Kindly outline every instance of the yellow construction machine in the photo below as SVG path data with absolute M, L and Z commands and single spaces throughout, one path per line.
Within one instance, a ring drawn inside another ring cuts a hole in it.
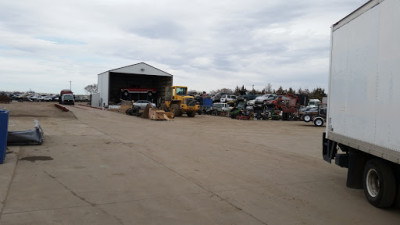
M 199 104 L 195 101 L 193 96 L 187 96 L 188 88 L 184 86 L 172 86 L 170 87 L 166 87 L 165 104 L 163 104 L 162 109 L 163 107 L 165 111 L 168 111 L 173 112 L 175 116 L 180 116 L 184 113 L 185 113 L 190 117 L 194 117 L 196 113 L 199 109 L 200 108 Z

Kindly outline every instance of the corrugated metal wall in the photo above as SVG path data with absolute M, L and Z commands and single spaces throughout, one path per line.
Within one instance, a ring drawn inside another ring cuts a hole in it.
M 100 94 L 100 100 L 101 104 L 106 106 L 110 103 L 108 103 L 109 95 L 109 72 L 105 72 L 98 75 L 98 91 Z M 97 104 L 92 106 L 96 106 L 97 108 Z
M 96 94 L 92 94 L 91 99 L 91 106 L 97 107 L 101 107 L 102 105 L 100 94 L 101 93 L 94 93 Z

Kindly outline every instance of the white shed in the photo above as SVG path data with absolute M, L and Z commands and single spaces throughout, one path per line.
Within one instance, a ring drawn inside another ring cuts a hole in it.
M 106 107 L 110 104 L 117 104 L 122 98 L 126 98 L 134 100 L 144 99 L 159 103 L 165 97 L 165 87 L 172 86 L 173 80 L 173 75 L 142 62 L 139 63 L 111 70 L 98 74 L 98 93 L 93 95 L 91 105 L 97 107 Z M 146 96 L 146 90 L 153 90 Z M 129 95 L 125 90 L 129 90 Z

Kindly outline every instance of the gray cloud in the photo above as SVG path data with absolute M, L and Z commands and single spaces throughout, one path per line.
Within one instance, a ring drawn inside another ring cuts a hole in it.
M 107 70 L 143 61 L 175 75 L 175 84 L 181 84 L 197 90 L 208 90 L 245 85 L 249 87 L 254 84 L 256 89 L 262 89 L 268 83 L 272 83 L 273 87 L 313 88 L 317 86 L 326 88 L 329 62 L 330 32 L 331 25 L 367 1 L 361 0 L 286 1 L 265 1 L 261 0 L 233 1 L 226 0 L 216 1 L 207 0 L 187 1 L 179 0 L 157 1 L 131 0 L 66 1 L 35 0 L 31 1 L 0 1 L 0 72 L 2 79 L 0 90 L 34 90 L 44 92 L 57 92 L 68 85 L 71 79 L 76 92 L 82 93 L 84 86 L 97 82 L 97 74 Z

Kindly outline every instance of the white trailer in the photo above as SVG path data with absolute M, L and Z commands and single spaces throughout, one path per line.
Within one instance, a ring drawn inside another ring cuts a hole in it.
M 347 181 L 347 187 L 363 189 L 367 199 L 374 206 L 383 208 L 390 207 L 399 202 L 400 198 L 400 118 L 396 116 L 400 115 L 400 0 L 371 0 L 343 19 L 332 26 L 330 74 L 329 81 L 327 127 L 323 137 L 323 159 L 329 162 L 334 159 L 337 165 L 348 168 Z

